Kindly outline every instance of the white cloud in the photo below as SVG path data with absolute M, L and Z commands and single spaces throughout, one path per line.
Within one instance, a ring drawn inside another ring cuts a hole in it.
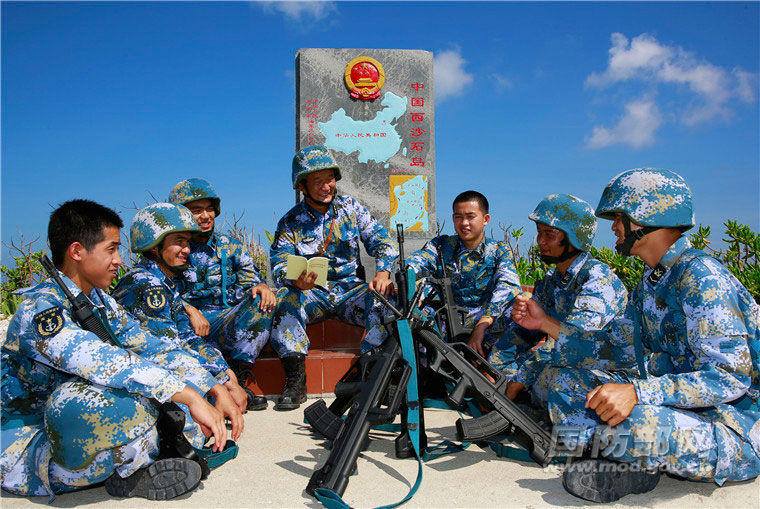
M 447 99 L 461 94 L 474 80 L 473 75 L 466 72 L 464 68 L 467 62 L 462 58 L 460 48 L 448 50 L 435 54 L 434 62 L 435 102 L 439 103 Z
M 257 1 L 251 2 L 251 5 L 261 7 L 270 12 L 275 11 L 282 13 L 288 18 L 293 21 L 300 21 L 307 18 L 313 21 L 318 21 L 324 19 L 332 12 L 336 10 L 335 3 L 330 1 L 312 1 L 308 2 L 300 1 L 281 0 L 279 1 L 269 2 Z
M 654 141 L 655 133 L 662 123 L 662 115 L 656 103 L 650 99 L 640 99 L 626 104 L 625 112 L 618 122 L 614 127 L 595 126 L 587 140 L 587 148 L 597 149 L 616 144 L 624 144 L 636 149 L 651 145 Z
M 492 73 L 491 78 L 498 88 L 503 89 L 507 89 L 512 88 L 512 82 L 506 77 L 497 73 Z
M 733 114 L 732 102 L 754 103 L 756 94 L 757 74 L 748 72 L 738 67 L 730 70 L 696 58 L 693 54 L 678 47 L 661 43 L 654 37 L 645 33 L 638 36 L 629 41 L 623 34 L 614 33 L 611 37 L 608 66 L 604 71 L 591 73 L 584 82 L 588 88 L 607 88 L 622 82 L 640 82 L 650 90 L 657 90 L 664 85 L 674 85 L 679 100 L 671 101 L 674 118 L 686 125 L 692 126 L 717 120 L 729 120 Z M 621 124 L 613 128 L 595 127 L 590 140 L 607 140 L 606 135 L 617 131 Z M 631 111 L 627 110 L 624 119 L 631 118 Z M 639 100 L 627 105 L 642 104 Z M 599 145 L 606 146 L 611 143 Z

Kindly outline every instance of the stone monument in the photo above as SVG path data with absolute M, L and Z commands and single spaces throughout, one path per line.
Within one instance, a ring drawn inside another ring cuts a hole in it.
M 406 255 L 417 249 L 436 234 L 433 66 L 433 53 L 419 50 L 365 49 L 324 49 L 309 48 L 299 50 L 296 55 L 296 150 L 315 144 L 327 145 L 341 167 L 342 179 L 338 184 L 338 191 L 356 198 L 396 237 L 396 223 L 404 224 Z M 362 259 L 369 279 L 374 274 L 374 265 L 363 252 Z M 300 193 L 296 193 L 296 202 L 300 201 Z

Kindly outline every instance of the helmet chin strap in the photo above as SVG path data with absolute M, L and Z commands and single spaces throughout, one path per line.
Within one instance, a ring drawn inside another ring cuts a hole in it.
M 646 235 L 661 228 L 648 226 L 637 230 L 631 230 L 631 221 L 627 214 L 621 214 L 621 220 L 624 227 L 624 238 L 622 243 L 616 245 L 615 248 L 618 253 L 624 256 L 631 256 L 631 250 L 637 240 L 639 240 Z
M 565 261 L 577 255 L 579 251 L 573 247 L 572 250 L 567 238 L 564 238 L 559 245 L 564 246 L 564 250 L 562 254 L 558 256 L 540 255 L 541 261 L 549 265 L 552 264 L 557 264 Z
M 158 257 L 155 257 L 153 253 L 149 252 L 142 253 L 147 257 L 152 260 L 160 266 L 166 267 L 170 271 L 174 274 L 179 274 L 183 272 L 188 269 L 190 265 L 188 261 L 183 264 L 175 266 L 170 266 L 165 260 L 163 256 L 164 247 L 162 241 L 158 248 Z
M 319 204 L 323 205 L 327 205 L 329 206 L 333 201 L 337 192 L 337 188 L 336 191 L 332 193 L 332 196 L 328 202 L 323 202 L 316 199 L 310 194 L 306 185 L 304 183 L 303 188 L 305 189 L 302 191 L 304 195 L 312 201 Z

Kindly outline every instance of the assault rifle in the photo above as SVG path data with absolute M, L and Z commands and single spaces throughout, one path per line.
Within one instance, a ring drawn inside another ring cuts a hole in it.
M 159 458 L 186 458 L 197 462 L 201 466 L 202 478 L 206 478 L 210 472 L 206 459 L 200 457 L 184 435 L 185 413 L 176 403 L 169 401 L 162 403 L 154 399 L 149 399 L 158 412 L 157 427 L 160 447 Z M 75 297 L 60 277 L 56 268 L 47 256 L 43 255 L 40 261 L 43 267 L 51 278 L 55 281 L 71 304 L 71 313 L 74 319 L 83 329 L 93 333 L 105 343 L 123 348 L 105 321 L 100 319 L 95 313 L 93 304 L 83 291 Z
M 355 467 L 357 458 L 369 439 L 369 431 L 374 425 L 392 422 L 400 412 L 402 419 L 402 434 L 396 438 L 396 457 L 403 458 L 413 455 L 409 439 L 410 426 L 406 418 L 408 409 L 414 407 L 420 410 L 420 445 L 426 443 L 421 401 L 406 401 L 406 384 L 411 376 L 442 377 L 449 389 L 445 401 L 453 409 L 459 409 L 468 396 L 483 409 L 483 416 L 470 419 L 459 419 L 456 424 L 459 441 L 480 441 L 507 431 L 513 433 L 517 442 L 524 446 L 537 464 L 546 465 L 556 456 L 564 454 L 553 437 L 505 395 L 507 379 L 464 342 L 448 343 L 443 341 L 431 322 L 421 310 L 437 296 L 447 310 L 436 312 L 437 320 L 445 319 L 449 334 L 466 335 L 461 308 L 454 304 L 450 277 L 424 279 L 414 293 L 414 272 L 406 270 L 403 255 L 403 233 L 399 228 L 400 270 L 395 276 L 399 287 L 398 309 L 378 292 L 372 292 L 394 315 L 385 322 L 390 334 L 382 345 L 363 354 L 335 386 L 336 400 L 328 407 L 322 399 L 305 408 L 305 418 L 314 430 L 332 442 L 332 448 L 326 463 L 313 474 L 305 490 L 313 496 L 317 488 L 326 488 L 342 496 Z M 416 366 L 411 366 L 403 358 L 401 343 L 402 322 L 410 329 L 414 344 Z M 429 282 L 434 290 L 423 300 L 423 288 Z

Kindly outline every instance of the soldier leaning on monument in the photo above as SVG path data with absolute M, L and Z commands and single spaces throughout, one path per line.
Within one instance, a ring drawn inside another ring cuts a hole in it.
M 367 332 L 384 336 L 387 332 L 380 326 L 384 308 L 370 293 L 370 287 L 388 296 L 394 290 L 389 274 L 398 253 L 384 227 L 353 197 L 337 194 L 336 183 L 341 177 L 340 169 L 325 146 L 309 146 L 296 153 L 292 166 L 292 187 L 304 193 L 304 199 L 284 215 L 279 221 L 270 252 L 273 277 L 280 289 L 277 294 L 278 303 L 272 322 L 271 344 L 281 359 L 286 375 L 285 387 L 274 409 L 287 410 L 298 408 L 306 399 L 305 358 L 310 344 L 305 329 L 306 325 L 334 317 L 349 323 L 365 326 Z M 315 286 L 317 273 L 304 271 L 297 280 L 286 279 L 287 255 L 299 255 L 308 258 L 319 256 L 327 257 L 329 264 L 326 287 Z M 368 284 L 357 275 L 360 240 L 364 245 L 368 253 L 376 259 L 376 277 Z
M 108 288 L 122 262 L 118 253 L 122 221 L 114 211 L 88 200 L 67 201 L 52 213 L 48 228 L 48 240 L 53 259 L 63 282 L 75 297 L 83 293 L 95 307 L 96 315 L 124 348 L 102 341 L 97 335 L 81 328 L 71 315 L 71 304 L 59 286 L 50 278 L 23 293 L 23 300 L 11 321 L 1 354 L 2 366 L 2 454 L 0 458 L 0 481 L 3 489 L 19 495 L 51 495 L 76 490 L 105 481 L 106 492 L 115 496 L 140 496 L 152 499 L 169 499 L 196 489 L 202 476 L 199 463 L 183 458 L 157 458 L 160 451 L 156 426 L 157 411 L 149 399 L 165 402 L 170 400 L 186 406 L 195 423 L 215 439 L 214 451 L 221 450 L 226 442 L 225 418 L 191 386 L 213 378 L 191 357 L 165 340 L 149 334 L 101 289 Z M 183 375 L 141 357 L 160 357 L 168 364 L 181 365 Z
M 597 220 L 590 205 L 577 197 L 565 194 L 552 194 L 543 199 L 528 218 L 536 223 L 537 236 L 536 243 L 540 250 L 540 257 L 543 262 L 556 265 L 540 280 L 536 281 L 532 297 L 553 320 L 544 320 L 538 330 L 530 330 L 510 320 L 507 331 L 494 346 L 488 361 L 509 377 L 507 395 L 513 400 L 522 389 L 527 389 L 535 406 L 545 410 L 549 391 L 553 390 L 547 376 L 551 366 L 573 366 L 579 350 L 584 350 L 583 367 L 593 367 L 589 362 L 594 359 L 600 360 L 594 367 L 610 367 L 602 360 L 604 342 L 587 342 L 574 336 L 561 326 L 565 323 L 586 331 L 603 330 L 610 327 L 616 317 L 622 314 L 627 302 L 627 289 L 609 266 L 593 258 L 589 253 L 597 228 Z M 536 344 L 543 336 L 548 336 L 546 342 L 517 359 L 513 353 L 514 345 L 521 339 L 530 345 Z
M 167 201 L 188 207 L 202 231 L 193 235 L 190 244 L 189 267 L 177 281 L 187 311 L 196 334 L 205 338 L 223 352 L 234 374 L 234 380 L 240 384 L 248 395 L 248 410 L 264 410 L 267 406 L 266 398 L 255 394 L 247 387 L 247 383 L 254 381 L 252 365 L 269 338 L 272 314 L 276 301 L 275 295 L 262 280 L 252 258 L 240 241 L 215 231 L 215 222 L 220 213 L 220 198 L 208 182 L 197 177 L 178 182 L 171 191 Z
M 589 341 L 609 340 L 605 349 L 609 355 L 617 350 L 618 333 L 632 337 L 640 378 L 620 371 L 559 368 L 555 374 L 548 404 L 552 421 L 570 446 L 588 446 L 593 440 L 605 459 L 592 458 L 574 462 L 564 473 L 563 485 L 572 495 L 598 502 L 611 502 L 629 493 L 642 493 L 655 489 L 661 470 L 690 480 L 723 482 L 753 479 L 760 473 L 760 329 L 760 309 L 749 293 L 719 261 L 692 247 L 683 233 L 695 225 L 691 191 L 682 176 L 666 170 L 639 168 L 616 175 L 605 188 L 596 211 L 598 217 L 613 220 L 612 228 L 617 238 L 616 249 L 625 256 L 636 255 L 647 264 L 641 281 L 630 295 L 625 315 L 617 320 L 622 325 L 606 333 L 577 331 Z M 525 325 L 551 320 L 534 300 L 515 303 L 516 319 Z M 618 352 L 620 359 L 632 356 L 629 347 Z
M 188 268 L 189 245 L 191 236 L 201 231 L 190 211 L 185 206 L 168 203 L 155 203 L 142 209 L 135 215 L 130 230 L 130 244 L 132 251 L 140 255 L 134 267 L 120 279 L 111 296 L 120 304 L 148 330 L 154 334 L 166 338 L 195 357 L 218 382 L 208 393 L 214 400 L 214 406 L 232 422 L 232 438 L 237 441 L 244 427 L 242 415 L 247 409 L 247 395 L 236 381 L 235 376 L 219 351 L 196 335 L 191 325 L 173 278 Z
M 425 275 L 440 279 L 447 274 L 452 277 L 452 288 L 455 304 L 467 308 L 468 312 L 465 318 L 466 325 L 474 328 L 468 343 L 484 357 L 497 339 L 504 333 L 508 316 L 505 312 L 521 289 L 512 254 L 505 244 L 486 237 L 484 231 L 490 220 L 489 203 L 484 195 L 476 191 L 465 191 L 455 198 L 452 205 L 452 219 L 457 236 L 441 235 L 427 242 L 423 248 L 411 254 L 405 262 L 418 276 Z M 378 334 L 368 334 L 361 347 L 365 351 L 380 344 L 371 342 L 378 338 Z M 530 346 L 521 342 L 516 347 L 520 353 Z M 446 266 L 441 267 L 441 259 Z

